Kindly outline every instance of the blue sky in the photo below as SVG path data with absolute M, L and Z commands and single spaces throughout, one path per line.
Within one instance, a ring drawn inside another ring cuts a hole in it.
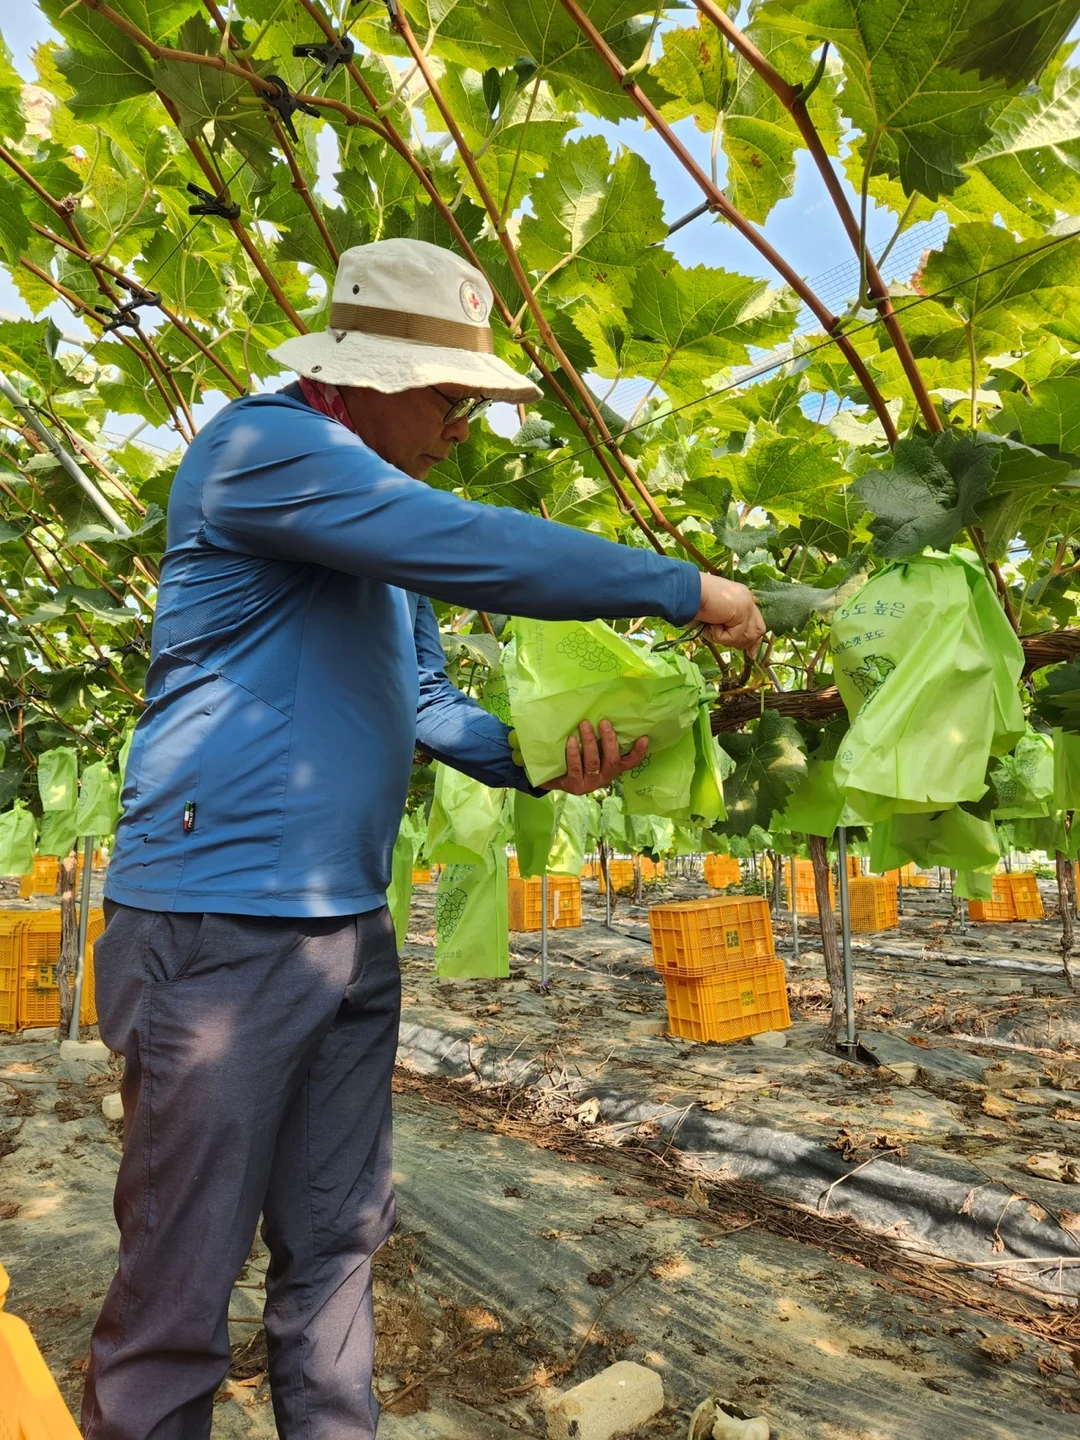
M 794 193 L 775 207 L 763 229 L 767 238 L 801 274 L 814 278 L 840 264 L 853 264 L 850 245 L 808 154 L 799 155 Z M 640 153 L 649 163 L 669 224 L 700 204 L 701 194 L 655 133 L 634 120 L 615 125 L 590 120 L 587 129 L 603 133 L 612 144 L 622 143 Z M 772 280 L 776 277 L 751 245 L 725 224 L 704 215 L 670 238 L 667 245 L 684 265 L 705 263 Z M 7 7 L 0 28 L 17 69 L 29 79 L 33 79 L 32 53 L 37 44 L 55 36 L 38 6 L 25 4 Z M 872 248 L 879 251 L 891 236 L 895 222 L 890 213 L 872 206 L 867 227 Z M 683 142 L 708 170 L 707 140 L 688 120 L 677 127 Z M 0 271 L 0 312 L 25 315 L 26 309 L 6 274 Z M 75 335 L 88 333 L 61 302 L 50 311 L 61 329 Z M 197 409 L 196 419 L 203 422 L 224 401 L 217 397 Z M 144 432 L 166 446 L 173 444 L 170 432 Z M 895 278 L 909 278 L 910 261 L 906 272 Z

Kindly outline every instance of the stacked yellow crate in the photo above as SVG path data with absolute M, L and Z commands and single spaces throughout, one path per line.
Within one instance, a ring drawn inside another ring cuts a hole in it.
M 616 893 L 627 893 L 633 889 L 634 881 L 634 870 L 633 861 L 628 859 L 609 859 L 607 863 L 607 869 L 613 889 Z M 603 870 L 598 866 L 598 881 L 600 893 L 605 893 L 605 884 Z
M 1011 892 L 1015 919 L 1044 919 L 1044 910 L 1035 872 L 1014 872 L 1004 877 Z
M 510 876 L 508 900 L 509 930 L 514 931 L 539 931 L 542 927 L 542 877 L 523 878 Z M 548 874 L 548 927 L 553 929 L 576 928 L 581 926 L 581 890 L 579 877 L 574 876 Z
M 59 859 L 51 856 L 34 856 L 32 872 L 20 878 L 19 898 L 29 898 L 37 894 L 54 895 L 57 888 L 59 873 Z
M 1009 875 L 1002 873 L 992 876 L 992 898 L 987 901 L 970 900 L 968 906 L 970 920 L 978 922 L 999 922 L 1010 921 L 1017 918 Z
M 60 952 L 61 924 L 59 909 L 42 911 L 0 911 L 0 1032 L 58 1025 L 60 1016 L 60 995 L 55 971 Z M 104 929 L 104 913 L 99 909 L 90 911 L 80 1017 L 81 1024 L 93 1024 L 97 1021 L 93 964 L 93 944 Z
M 731 1041 L 768 1030 L 787 1028 L 790 1024 L 783 962 L 776 958 L 768 906 L 762 897 L 713 897 L 652 907 L 649 912 L 654 965 L 664 980 L 670 1034 L 698 1041 Z
M 795 870 L 795 891 L 796 909 L 798 914 L 812 917 L 818 915 L 817 895 L 812 860 L 795 858 L 794 862 Z M 787 903 L 790 907 L 791 860 L 786 860 L 782 872 Z M 836 906 L 834 881 L 830 871 L 829 882 L 830 905 L 834 910 Z
M 706 883 L 712 888 L 721 889 L 740 884 L 742 879 L 739 861 L 730 855 L 708 854 L 704 858 L 703 872 Z

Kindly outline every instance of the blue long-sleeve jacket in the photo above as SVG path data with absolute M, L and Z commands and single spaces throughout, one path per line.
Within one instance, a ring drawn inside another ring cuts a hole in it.
M 699 608 L 700 581 L 693 566 L 507 509 L 469 502 L 401 474 L 341 425 L 313 410 L 293 389 L 241 399 L 227 406 L 195 438 L 178 469 L 169 502 L 168 537 L 154 626 L 146 705 L 131 746 L 107 897 L 147 909 L 297 916 L 356 914 L 383 905 L 415 744 L 489 785 L 529 788 L 511 756 L 506 726 L 451 686 L 429 597 L 465 606 L 549 619 L 658 615 L 681 625 Z

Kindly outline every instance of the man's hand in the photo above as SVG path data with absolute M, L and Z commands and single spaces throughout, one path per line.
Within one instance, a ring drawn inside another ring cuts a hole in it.
M 605 787 L 625 772 L 637 766 L 644 758 L 649 742 L 648 737 L 640 737 L 628 753 L 622 756 L 614 728 L 608 720 L 601 720 L 599 727 L 599 742 L 590 722 L 584 719 L 578 727 L 580 737 L 572 735 L 567 739 L 566 750 L 567 769 L 565 774 L 538 787 L 545 790 L 561 790 L 573 795 L 584 795 Z
M 701 576 L 701 604 L 695 620 L 708 626 L 709 638 L 722 647 L 741 649 L 753 654 L 765 633 L 766 627 L 750 591 L 746 586 L 703 572 Z

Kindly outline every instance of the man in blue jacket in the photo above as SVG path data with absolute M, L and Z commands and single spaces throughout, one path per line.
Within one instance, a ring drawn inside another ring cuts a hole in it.
M 82 1419 L 86 1440 L 207 1440 L 214 1394 L 229 1368 L 228 1300 L 259 1223 L 270 1254 L 264 1318 L 277 1431 L 288 1440 L 363 1440 L 376 1434 L 370 1258 L 392 1229 L 391 1083 L 400 1009 L 398 962 L 385 896 L 415 745 L 490 786 L 530 789 L 501 722 L 449 685 L 431 600 L 546 619 L 659 616 L 678 626 L 702 620 L 720 644 L 752 649 L 765 629 L 748 590 L 682 562 L 507 509 L 476 504 L 422 483 L 491 399 L 535 400 L 538 388 L 493 353 L 488 283 L 454 254 L 415 240 L 387 240 L 341 256 L 327 331 L 289 340 L 273 354 L 301 378 L 282 392 L 241 398 L 218 413 L 189 446 L 172 488 L 145 708 L 130 751 L 117 844 L 106 887 L 108 926 L 94 953 L 101 1037 L 124 1058 L 125 1143 L 114 1204 L 121 1233 L 119 1267 L 94 1330 Z M 643 757 L 646 737 L 624 756 L 609 725 L 567 742 L 567 774 L 554 785 L 581 794 L 601 787 Z

